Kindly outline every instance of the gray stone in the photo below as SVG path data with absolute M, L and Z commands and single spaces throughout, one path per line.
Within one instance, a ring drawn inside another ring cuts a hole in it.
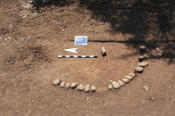
M 90 88 L 90 91 L 95 92 L 96 90 L 96 88 L 93 84 Z
M 124 86 L 124 82 L 123 82 L 120 80 L 118 80 L 118 82 L 120 86 Z
M 117 89 L 121 87 L 120 86 L 118 82 L 114 81 L 112 83 L 113 88 Z
M 71 88 L 74 89 L 77 87 L 77 83 L 76 82 L 72 82 L 71 84 Z
M 89 92 L 90 90 L 90 85 L 86 85 L 84 90 L 85 92 Z
M 70 88 L 70 83 L 68 81 L 65 85 L 65 88 L 68 88 L 66 89 Z
M 135 68 L 135 72 L 138 73 L 142 73 L 144 69 L 145 68 L 139 66 Z
M 77 87 L 79 91 L 83 91 L 84 90 L 84 86 L 81 84 Z
M 60 87 L 64 87 L 65 86 L 65 82 L 63 80 L 60 84 Z
M 126 84 L 127 84 L 131 81 L 129 79 L 125 78 L 123 78 L 122 81 Z
M 138 66 L 143 67 L 144 67 L 148 66 L 148 62 L 140 62 L 138 65 Z
M 114 89 L 113 88 L 111 84 L 109 84 L 108 89 L 110 90 Z
M 53 85 L 55 86 L 59 85 L 61 81 L 58 79 L 57 79 L 53 81 Z

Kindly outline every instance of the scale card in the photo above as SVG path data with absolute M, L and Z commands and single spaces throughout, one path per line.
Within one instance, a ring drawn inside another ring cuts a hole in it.
M 88 41 L 88 37 L 86 36 L 75 36 L 74 43 L 74 45 L 87 45 Z

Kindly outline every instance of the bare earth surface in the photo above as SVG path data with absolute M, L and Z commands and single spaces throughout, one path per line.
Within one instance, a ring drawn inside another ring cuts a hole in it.
M 111 21 L 102 18 L 102 16 L 88 7 L 80 6 L 77 2 L 67 5 L 58 6 L 52 5 L 46 8 L 40 8 L 37 12 L 31 8 L 23 8 L 24 3 L 17 0 L 1 0 L 0 3 L 0 74 L 0 116 L 81 116 L 166 116 L 175 116 L 175 75 L 174 52 L 167 52 L 171 57 L 154 58 L 148 59 L 149 67 L 145 69 L 143 74 L 138 75 L 132 82 L 119 90 L 106 91 L 109 84 L 109 80 L 116 80 L 120 79 L 129 73 L 134 71 L 134 69 L 137 65 L 139 55 L 137 45 L 129 42 L 133 38 L 141 37 L 143 30 L 139 30 L 139 20 L 135 25 L 137 31 L 133 33 L 129 26 L 133 24 L 127 24 L 129 28 L 123 28 L 130 31 L 117 30 L 113 28 L 120 27 L 120 21 L 117 23 L 111 23 L 115 20 L 119 20 L 119 16 L 115 16 L 111 17 L 107 15 L 107 18 L 112 18 Z M 89 41 L 87 46 L 78 46 L 78 55 L 99 55 L 98 59 L 58 59 L 56 55 L 75 55 L 70 53 L 64 53 L 64 49 L 75 47 L 73 41 L 75 35 L 85 35 L 89 37 Z M 75 82 L 85 84 L 93 84 L 97 86 L 97 92 L 88 94 L 74 90 L 55 87 L 52 85 L 52 81 L 57 78 L 70 82 Z M 155 35 L 157 26 L 148 21 L 148 25 L 151 25 L 150 30 L 146 37 L 150 40 L 160 35 Z M 102 57 L 100 52 L 103 45 L 106 49 L 107 53 L 107 57 Z M 143 88 L 144 84 L 151 89 L 146 92 Z M 175 43 L 172 40 L 168 45 L 174 48 Z M 173 40 L 171 35 L 167 35 L 168 39 Z M 95 14 L 101 17 L 101 18 L 94 18 Z M 162 48 L 168 50 L 169 48 L 164 47 Z M 164 42 L 159 44 L 164 46 Z M 124 20 L 127 17 L 123 16 Z

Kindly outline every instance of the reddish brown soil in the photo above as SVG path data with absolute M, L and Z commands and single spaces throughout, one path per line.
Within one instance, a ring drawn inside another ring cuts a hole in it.
M 59 116 L 66 116 L 71 115 L 80 116 L 84 115 L 89 116 L 141 116 L 174 116 L 175 114 L 175 71 L 174 73 L 175 66 L 172 62 L 170 63 L 168 58 L 162 59 L 148 59 L 149 67 L 145 69 L 144 73 L 139 75 L 129 84 L 121 89 L 108 92 L 104 91 L 108 88 L 109 80 L 116 80 L 120 79 L 124 76 L 133 71 L 138 62 L 138 50 L 132 46 L 120 41 L 126 41 L 135 36 L 130 33 L 125 33 L 119 32 L 113 33 L 111 30 L 111 25 L 109 22 L 105 22 L 92 18 L 92 12 L 86 9 L 79 9 L 76 3 L 68 6 L 60 7 L 53 6 L 38 15 L 34 15 L 35 10 L 23 8 L 17 0 L 1 0 L 0 3 L 0 59 L 0 115 L 3 116 Z M 77 83 L 88 84 L 93 84 L 97 86 L 97 92 L 88 94 L 74 90 L 68 90 L 61 88 L 54 87 L 51 82 L 57 78 L 71 82 L 76 81 Z M 96 59 L 58 59 L 56 55 L 73 55 L 63 51 L 64 49 L 78 47 L 78 55 L 97 55 L 100 57 Z M 89 41 L 88 46 L 74 46 L 73 40 L 75 35 L 85 35 L 89 37 Z M 101 49 L 103 45 L 107 51 L 107 57 L 101 57 Z M 119 42 L 89 42 L 94 40 L 114 40 Z M 151 91 L 145 91 L 142 86 L 145 85 L 149 87 Z M 29 14 L 24 18 L 24 14 Z

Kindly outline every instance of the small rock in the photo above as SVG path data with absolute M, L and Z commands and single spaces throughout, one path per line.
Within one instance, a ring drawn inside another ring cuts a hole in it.
M 126 84 L 128 84 L 130 80 L 126 78 L 123 78 L 122 81 Z
M 139 61 L 140 62 L 144 60 L 145 58 L 145 56 L 141 55 L 140 55 L 138 59 Z
M 81 83 L 78 87 L 79 92 L 80 91 L 83 91 L 84 89 L 84 87 Z
M 144 58 L 147 59 L 150 57 L 146 54 L 143 54 Z
M 140 51 L 141 52 L 147 51 L 147 49 L 143 44 L 142 47 L 141 45 L 139 49 Z
M 135 73 L 129 73 L 128 77 L 129 76 L 130 76 L 134 78 L 136 75 Z
M 65 88 L 68 88 L 66 89 L 70 88 L 70 83 L 68 81 L 65 85 Z
M 144 85 L 143 87 L 145 91 L 149 91 L 150 89 L 148 86 Z
M 71 84 L 71 88 L 74 89 L 77 87 L 77 83 L 76 82 L 72 82 Z
M 142 73 L 144 69 L 145 68 L 139 66 L 135 68 L 135 72 L 138 73 Z
M 65 86 L 65 82 L 63 80 L 60 84 L 60 87 L 64 87 Z
M 133 76 L 128 76 L 130 75 L 124 77 L 127 78 L 125 79 L 131 80 L 135 77 Z
M 90 85 L 86 85 L 84 90 L 85 92 L 89 92 L 90 90 Z
M 96 88 L 93 84 L 90 88 L 90 91 L 95 92 L 96 90 Z
M 163 52 L 160 48 L 156 47 L 157 54 L 158 53 L 163 54 Z
M 120 86 L 118 82 L 114 81 L 113 80 L 112 85 L 115 89 L 118 89 Z
M 148 66 L 148 62 L 140 62 L 138 65 L 138 66 L 143 67 L 144 67 Z
M 55 86 L 59 85 L 61 81 L 58 79 L 57 79 L 53 81 L 53 85 Z
M 120 80 L 118 80 L 119 85 L 121 86 L 125 85 L 123 84 L 125 83 Z
M 114 89 L 113 88 L 111 84 L 109 84 L 108 89 L 110 90 Z

